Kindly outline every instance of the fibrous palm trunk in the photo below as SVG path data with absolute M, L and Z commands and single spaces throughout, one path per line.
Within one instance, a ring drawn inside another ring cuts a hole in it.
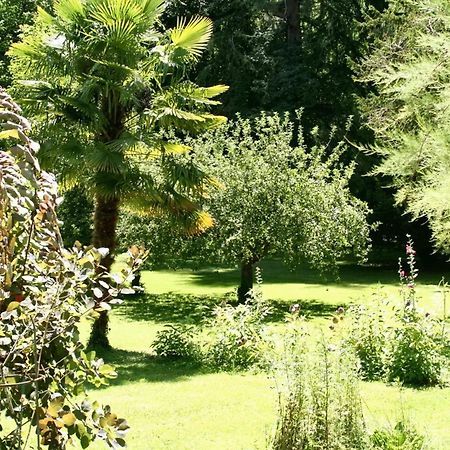
M 116 244 L 116 227 L 119 211 L 119 199 L 114 197 L 110 198 L 106 198 L 97 194 L 94 217 L 94 230 L 92 244 L 98 248 L 109 248 L 109 254 L 103 258 L 101 262 L 100 272 L 109 272 L 114 260 L 114 252 Z M 108 349 L 111 347 L 108 339 L 109 321 L 107 311 L 102 311 L 99 316 L 94 322 L 91 332 L 89 343 L 89 347 Z

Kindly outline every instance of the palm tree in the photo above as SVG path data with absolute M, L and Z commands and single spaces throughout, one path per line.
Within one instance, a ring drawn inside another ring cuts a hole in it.
M 214 98 L 227 90 L 227 86 L 199 87 L 187 80 L 186 74 L 190 66 L 196 62 L 207 45 L 212 33 L 212 22 L 206 18 L 179 19 L 175 28 L 166 31 L 159 20 L 164 8 L 164 0 L 60 0 L 55 2 L 53 15 L 39 8 L 35 26 L 24 33 L 22 41 L 12 46 L 13 70 L 16 86 L 22 79 L 20 91 L 24 104 L 28 104 L 36 119 L 45 122 L 46 135 L 40 136 L 43 143 L 40 158 L 41 164 L 58 171 L 62 187 L 81 186 L 95 201 L 93 246 L 109 248 L 109 254 L 103 258 L 103 270 L 109 271 L 114 260 L 116 225 L 120 207 L 124 207 L 152 214 L 164 210 L 184 219 L 192 232 L 200 232 L 212 225 L 212 220 L 201 208 L 202 201 L 212 180 L 192 162 L 189 156 L 190 148 L 178 142 L 180 132 L 196 133 L 219 125 L 227 119 L 208 113 L 208 107 L 218 103 Z M 107 311 L 103 311 L 95 322 L 91 335 L 91 344 L 109 348 Z

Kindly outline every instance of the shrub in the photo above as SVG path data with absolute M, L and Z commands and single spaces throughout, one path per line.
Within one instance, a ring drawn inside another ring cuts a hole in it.
M 361 378 L 369 380 L 376 380 L 399 381 L 404 384 L 418 386 L 435 385 L 444 381 L 444 369 L 448 361 L 445 355 L 445 339 L 442 334 L 441 323 L 430 315 L 421 313 L 417 311 L 405 311 L 394 306 L 389 302 L 377 302 L 370 306 L 358 306 L 350 309 L 346 318 L 347 328 L 344 332 L 342 345 L 352 349 L 359 360 Z
M 360 306 L 354 307 L 350 310 L 347 331 L 344 335 L 343 345 L 352 348 L 359 360 L 362 377 L 366 379 L 384 379 L 390 381 L 399 381 L 405 384 L 419 386 L 435 385 L 444 382 L 444 370 L 448 363 L 448 357 L 445 353 L 448 345 L 448 339 L 442 321 L 427 313 L 420 312 L 417 308 L 416 279 L 418 275 L 415 260 L 415 253 L 412 241 L 408 240 L 406 247 L 408 269 L 404 270 L 400 264 L 399 274 L 402 285 L 401 302 L 383 301 L 372 302 L 371 306 Z
M 287 364 L 287 392 L 281 395 L 278 423 L 274 437 L 271 444 L 273 450 L 305 450 L 326 449 L 330 450 L 353 449 L 365 449 L 369 448 L 368 436 L 364 424 L 361 402 L 358 390 L 358 376 L 356 368 L 356 363 L 351 353 L 339 351 L 336 347 L 328 345 L 324 340 L 318 344 L 315 351 L 303 349 L 297 356 L 297 364 Z
M 40 170 L 36 155 L 38 145 L 28 138 L 29 122 L 20 115 L 20 109 L 4 91 L 0 89 L 0 189 L 0 373 L 1 380 L 0 410 L 8 419 L 4 428 L 0 427 L 0 449 L 45 448 L 56 450 L 64 450 L 68 443 L 79 440 L 84 449 L 99 437 L 110 447 L 115 449 L 125 446 L 124 435 L 128 427 L 126 421 L 117 417 L 108 406 L 102 406 L 95 402 L 76 400 L 83 394 L 88 383 L 99 386 L 116 376 L 113 368 L 95 357 L 95 352 L 86 352 L 79 339 L 78 326 L 81 317 L 92 312 L 107 309 L 116 301 L 124 284 L 132 277 L 130 268 L 112 278 L 98 274 L 100 260 L 108 250 L 76 247 L 70 252 L 63 247 L 55 211 L 58 202 L 56 184 L 53 176 Z M 131 266 L 143 255 L 136 249 L 129 253 Z M 37 440 L 36 448 L 29 440 L 30 436 Z
M 155 339 L 152 344 L 153 349 L 158 356 L 172 358 L 184 358 L 197 359 L 200 355 L 200 350 L 198 345 L 195 341 L 196 334 L 194 326 L 168 324 L 164 330 L 158 332 Z
M 214 311 L 214 317 L 209 323 L 209 340 L 205 346 L 205 362 L 212 367 L 224 370 L 233 370 L 246 369 L 263 360 L 265 340 L 264 338 L 265 328 L 262 320 L 269 314 L 270 309 L 263 301 L 258 291 L 254 290 L 250 298 L 246 303 L 235 306 L 228 304 L 223 304 L 216 307 Z
M 394 329 L 391 339 L 392 347 L 386 367 L 388 381 L 393 381 L 398 380 L 406 384 L 417 386 L 436 385 L 442 380 L 442 370 L 445 364 L 445 358 L 442 353 L 442 347 L 437 333 L 435 321 L 429 316 L 423 316 L 416 312 L 410 312 L 402 317 L 402 323 Z

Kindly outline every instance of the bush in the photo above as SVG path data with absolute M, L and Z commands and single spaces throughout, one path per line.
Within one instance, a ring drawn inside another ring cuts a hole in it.
M 358 377 L 355 360 L 351 353 L 341 351 L 323 341 L 319 343 L 316 351 L 303 349 L 296 357 L 296 364 L 287 363 L 287 392 L 281 395 L 279 417 L 275 434 L 271 444 L 273 450 L 305 450 L 326 449 L 330 450 L 357 449 L 365 450 L 369 448 L 368 435 L 365 428 L 358 388 Z
M 423 316 L 415 312 L 410 312 L 402 318 L 402 323 L 394 329 L 391 339 L 391 343 L 392 347 L 388 359 L 386 367 L 387 377 L 389 381 L 399 380 L 403 383 L 416 386 L 437 385 L 442 379 L 442 370 L 446 362 L 442 352 L 441 342 L 437 333 L 435 321 L 429 316 Z
M 101 439 L 111 448 L 125 447 L 124 434 L 128 428 L 126 421 L 117 417 L 109 407 L 80 398 L 89 383 L 98 386 L 107 384 L 108 379 L 116 376 L 114 368 L 95 356 L 95 352 L 86 352 L 79 338 L 78 325 L 82 317 L 93 312 L 110 308 L 120 294 L 124 284 L 132 278 L 131 266 L 113 279 L 106 274 L 99 275 L 98 269 L 105 250 L 77 246 L 70 251 L 63 247 L 55 210 L 58 200 L 55 178 L 50 174 L 40 171 L 36 155 L 38 145 L 28 138 L 29 122 L 20 116 L 20 109 L 1 88 L 0 90 L 0 140 L 0 354 L 2 381 L 0 392 L 0 413 L 8 418 L 5 428 L 0 427 L 0 449 L 43 448 L 65 450 L 69 442 L 78 440 L 85 449 L 97 438 Z M 142 256 L 139 250 L 130 252 L 130 265 L 134 265 Z M 34 442 L 24 441 L 25 436 L 32 437 Z
M 197 359 L 200 355 L 200 350 L 198 345 L 195 341 L 195 330 L 194 326 L 180 325 L 174 325 L 170 324 L 165 326 L 165 329 L 157 333 L 156 338 L 152 344 L 153 349 L 158 356 L 172 358 L 184 358 Z
M 265 331 L 263 320 L 269 313 L 270 309 L 262 300 L 259 292 L 255 290 L 250 298 L 246 303 L 235 306 L 228 304 L 217 306 L 214 311 L 214 318 L 208 323 L 210 340 L 206 343 L 204 358 L 206 363 L 213 367 L 224 370 L 237 370 L 246 369 L 262 361 L 264 353 L 265 342 L 264 335 Z
M 440 322 L 430 315 L 412 311 L 407 312 L 392 305 L 392 303 L 377 302 L 372 307 L 362 306 L 352 308 L 346 318 L 349 323 L 348 327 L 344 334 L 342 345 L 350 348 L 354 351 L 359 361 L 361 375 L 363 379 L 374 380 L 399 381 L 407 385 L 420 386 L 435 385 L 444 382 L 444 369 L 448 361 L 445 355 L 445 343 Z
M 400 265 L 399 273 L 401 282 L 403 287 L 401 301 L 394 303 L 390 301 L 378 301 L 369 306 L 358 306 L 350 309 L 347 331 L 344 336 L 343 345 L 352 348 L 359 360 L 362 377 L 369 380 L 382 379 L 389 381 L 399 381 L 407 385 L 420 386 L 435 385 L 444 382 L 444 370 L 448 363 L 448 357 L 445 353 L 448 345 L 448 340 L 442 320 L 438 320 L 429 314 L 420 312 L 417 308 L 416 280 L 418 272 L 415 266 L 415 252 L 413 248 L 413 244 L 410 239 L 406 246 L 408 269 L 404 270 Z

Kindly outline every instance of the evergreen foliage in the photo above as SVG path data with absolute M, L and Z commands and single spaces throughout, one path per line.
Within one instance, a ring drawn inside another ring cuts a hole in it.
M 382 156 L 382 161 L 374 172 L 392 177 L 393 183 L 397 188 L 396 200 L 406 208 L 415 218 L 426 217 L 429 222 L 436 248 L 445 252 L 450 253 L 450 157 L 449 146 L 450 66 L 449 62 L 450 46 L 450 5 L 444 0 L 423 0 L 417 1 L 397 0 L 391 2 L 387 10 L 374 18 L 372 25 L 378 36 L 373 45 L 371 54 L 365 61 L 361 70 L 361 78 L 375 87 L 375 91 L 364 103 L 369 126 L 376 132 L 377 144 L 370 149 Z

